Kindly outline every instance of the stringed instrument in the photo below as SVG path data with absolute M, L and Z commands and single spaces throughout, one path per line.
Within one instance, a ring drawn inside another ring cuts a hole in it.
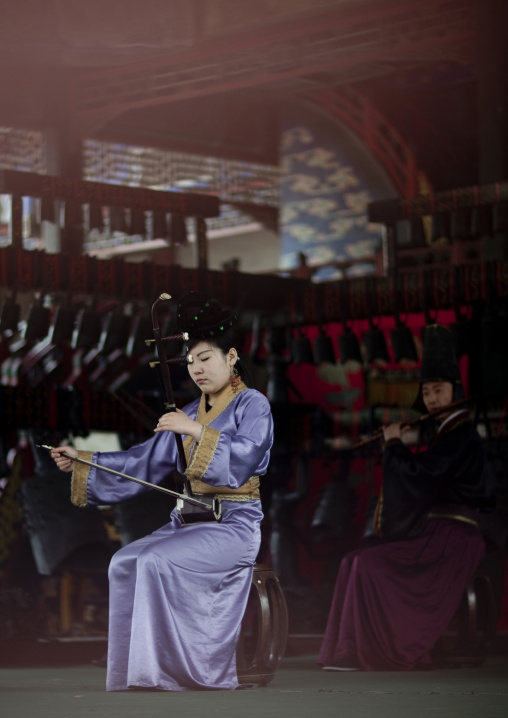
M 67 453 L 60 454 L 72 461 L 102 470 L 127 480 L 144 485 L 177 498 L 177 511 L 182 524 L 213 521 L 220 522 L 222 516 L 221 509 L 221 501 L 219 497 L 199 496 L 194 496 L 188 479 L 185 474 L 187 463 L 181 435 L 174 433 L 180 469 L 172 473 L 183 483 L 184 488 L 183 493 L 171 490 L 78 457 L 74 457 Z M 185 333 L 177 333 L 163 338 L 158 319 L 158 308 L 161 302 L 172 298 L 169 294 L 163 292 L 154 303 L 151 310 L 153 334 L 155 338 L 146 340 L 147 347 L 154 343 L 157 350 L 158 360 L 149 364 L 153 368 L 159 365 L 164 386 L 166 411 L 172 412 L 177 410 L 169 370 L 170 365 L 192 362 L 192 355 L 168 358 L 166 353 L 165 342 L 170 341 L 186 341 L 190 337 Z M 48 445 L 36 445 L 42 449 L 50 452 L 55 448 Z

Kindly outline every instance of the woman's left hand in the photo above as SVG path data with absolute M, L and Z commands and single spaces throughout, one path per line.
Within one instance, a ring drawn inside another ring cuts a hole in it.
M 161 417 L 154 432 L 171 431 L 178 434 L 192 436 L 197 442 L 200 438 L 203 430 L 203 425 L 187 416 L 184 412 L 177 408 L 176 411 L 167 413 L 162 416 Z

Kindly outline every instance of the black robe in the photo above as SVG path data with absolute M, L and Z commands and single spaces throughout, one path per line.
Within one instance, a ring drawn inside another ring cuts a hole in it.
M 428 512 L 437 507 L 447 507 L 460 513 L 463 507 L 480 510 L 490 510 L 494 507 L 493 480 L 486 461 L 482 441 L 469 418 L 468 411 L 461 411 L 444 424 L 427 450 L 416 455 L 398 439 L 390 440 L 385 449 L 383 465 L 383 483 L 375 519 L 376 532 L 385 540 L 392 541 L 421 535 Z

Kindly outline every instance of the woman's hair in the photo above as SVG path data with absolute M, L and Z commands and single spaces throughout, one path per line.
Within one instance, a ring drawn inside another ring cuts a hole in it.
M 251 386 L 250 375 L 248 369 L 240 355 L 241 342 L 235 328 L 237 324 L 237 316 L 235 311 L 225 307 L 216 300 L 200 291 L 191 290 L 182 297 L 177 309 L 177 323 L 180 331 L 188 333 L 190 338 L 187 342 L 187 352 L 191 351 L 198 343 L 205 342 L 212 346 L 217 348 L 226 356 L 229 350 L 235 348 L 239 356 L 235 366 L 245 384 Z
M 235 348 L 238 354 L 238 359 L 235 366 L 242 379 L 247 386 L 251 386 L 251 379 L 249 370 L 243 361 L 240 352 L 241 341 L 237 333 L 233 327 L 219 333 L 203 338 L 198 337 L 189 339 L 186 346 L 187 353 L 191 352 L 196 345 L 203 342 L 217 348 L 226 356 L 230 349 Z

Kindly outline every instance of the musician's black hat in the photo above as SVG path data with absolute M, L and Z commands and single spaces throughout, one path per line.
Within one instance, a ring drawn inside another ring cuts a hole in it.
M 222 306 L 220 302 L 200 291 L 189 291 L 182 298 L 177 309 L 177 320 L 179 331 L 188 333 L 191 340 L 200 339 L 212 339 L 232 328 L 236 325 L 237 317 L 235 312 Z
M 424 335 L 424 341 L 419 381 L 420 385 L 418 394 L 413 407 L 422 412 L 426 411 L 422 395 L 422 384 L 428 382 L 451 382 L 454 388 L 453 397 L 454 401 L 464 397 L 462 380 L 455 352 L 452 333 L 447 327 L 437 324 L 425 326 Z

